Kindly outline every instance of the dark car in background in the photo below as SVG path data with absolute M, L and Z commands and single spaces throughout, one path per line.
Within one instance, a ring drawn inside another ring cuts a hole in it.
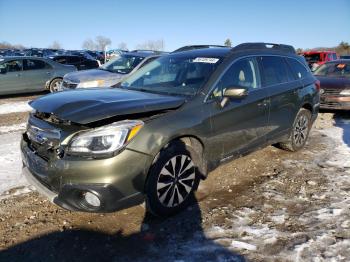
M 246 154 L 266 145 L 279 143 L 282 148 L 292 151 L 301 150 L 306 142 L 312 125 L 318 114 L 319 100 L 319 89 L 316 80 L 302 57 L 296 55 L 294 48 L 286 45 L 251 43 L 240 45 L 234 48 L 207 48 L 174 53 L 159 57 L 127 77 L 115 89 L 104 89 L 76 90 L 47 95 L 29 103 L 36 111 L 31 113 L 21 144 L 25 177 L 43 194 L 56 204 L 69 210 L 91 212 L 110 212 L 142 203 L 145 199 L 147 210 L 159 216 L 167 216 L 178 212 L 191 204 L 200 180 L 206 178 L 209 172 L 222 163 Z M 116 69 L 128 74 L 131 69 L 120 68 L 118 63 Z
M 140 52 L 136 51 L 134 52 L 130 52 L 124 53 L 104 64 L 98 68 L 89 70 L 85 70 L 77 72 L 70 73 L 65 75 L 62 83 L 61 90 L 66 90 L 78 88 L 110 87 L 118 83 L 127 76 L 132 73 L 136 71 L 143 66 L 152 61 L 156 59 L 160 56 L 157 52 Z
M 71 55 L 59 55 L 55 56 L 50 56 L 49 58 L 56 62 L 63 64 L 76 66 L 77 70 L 82 70 L 98 68 L 99 66 L 99 62 L 98 64 L 97 60 L 88 59 L 83 56 Z
M 320 82 L 321 90 L 321 109 L 346 110 L 350 110 L 350 59 L 342 59 L 326 63 L 317 68 L 314 74 Z
M 97 60 L 101 63 L 99 64 L 104 64 L 105 62 L 105 56 L 103 51 L 99 51 L 85 50 L 88 54 L 96 60 Z
M 63 65 L 46 58 L 32 57 L 20 56 L 22 57 L 8 57 L 0 58 L 0 95 L 14 94 L 43 91 L 48 89 L 52 92 L 56 91 L 60 85 L 64 75 L 77 69 L 73 66 L 67 65 Z

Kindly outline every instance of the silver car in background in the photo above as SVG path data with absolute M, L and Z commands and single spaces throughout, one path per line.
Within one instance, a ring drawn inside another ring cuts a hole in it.
M 62 81 L 64 75 L 77 70 L 74 66 L 68 65 L 63 65 L 46 58 L 21 56 L 19 57 L 0 57 L 0 95 L 4 95 L 35 92 L 40 92 L 47 89 L 53 92 L 57 91 Z
M 61 86 L 60 91 L 61 91 L 79 88 L 110 87 L 122 81 L 125 77 L 134 72 L 145 65 L 161 56 L 158 52 L 150 51 L 133 51 L 124 53 L 119 56 L 96 69 L 84 70 L 77 72 L 73 72 L 68 74 L 64 76 Z

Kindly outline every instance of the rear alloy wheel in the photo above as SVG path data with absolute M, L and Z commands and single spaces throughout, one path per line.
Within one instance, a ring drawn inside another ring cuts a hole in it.
M 306 143 L 312 124 L 311 121 L 311 113 L 309 110 L 302 108 L 298 113 L 295 120 L 291 133 L 289 140 L 285 142 L 279 144 L 281 148 L 285 149 L 286 150 L 294 152 L 299 150 L 303 148 Z
M 158 159 L 151 168 L 148 180 L 146 185 L 147 207 L 150 212 L 158 216 L 168 216 L 178 212 L 190 204 L 193 199 L 195 190 L 197 189 L 199 181 L 197 170 L 193 157 L 196 153 L 188 146 L 184 145 L 180 143 L 175 143 L 160 153 Z
M 60 90 L 61 82 L 62 84 L 62 79 L 54 79 L 50 84 L 49 89 L 51 93 L 58 92 Z
M 309 120 L 303 113 L 297 120 L 296 124 L 294 128 L 293 137 L 295 145 L 299 147 L 303 146 L 305 143 L 308 135 L 309 127 Z

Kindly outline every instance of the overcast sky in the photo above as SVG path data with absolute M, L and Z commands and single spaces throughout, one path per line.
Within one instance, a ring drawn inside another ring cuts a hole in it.
M 83 40 L 101 35 L 108 37 L 112 40 L 112 48 L 116 48 L 121 41 L 127 43 L 129 50 L 148 40 L 164 40 L 166 50 L 170 51 L 187 44 L 223 44 L 226 38 L 230 38 L 234 45 L 244 42 L 260 41 L 291 44 L 296 47 L 307 48 L 323 46 L 336 46 L 342 41 L 350 42 L 350 0 L 318 1 L 252 0 L 237 1 L 223 0 L 210 1 L 204 0 L 193 1 L 185 0 L 168 1 L 164 0 L 141 0 L 113 1 L 101 0 L 97 1 L 49 0 L 27 0 L 23 1 L 15 0 L 0 0 L 0 40 L 32 47 L 46 47 L 56 40 L 66 49 L 81 49 Z

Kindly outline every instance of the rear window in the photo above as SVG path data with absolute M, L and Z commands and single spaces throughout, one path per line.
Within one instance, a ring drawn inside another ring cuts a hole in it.
M 308 76 L 309 72 L 309 71 L 303 64 L 296 60 L 291 58 L 287 58 L 287 60 L 292 69 L 294 76 L 297 79 L 302 79 Z
M 343 77 L 350 78 L 350 63 L 346 63 L 340 62 L 342 63 L 337 63 L 331 62 L 333 63 L 328 63 L 321 65 L 319 68 L 318 67 L 314 73 L 315 75 L 320 76 L 339 77 Z
M 262 67 L 263 69 L 262 79 L 263 79 L 264 86 L 276 85 L 277 84 L 288 82 L 294 80 L 288 67 L 283 57 L 273 56 L 265 56 L 260 58 Z

